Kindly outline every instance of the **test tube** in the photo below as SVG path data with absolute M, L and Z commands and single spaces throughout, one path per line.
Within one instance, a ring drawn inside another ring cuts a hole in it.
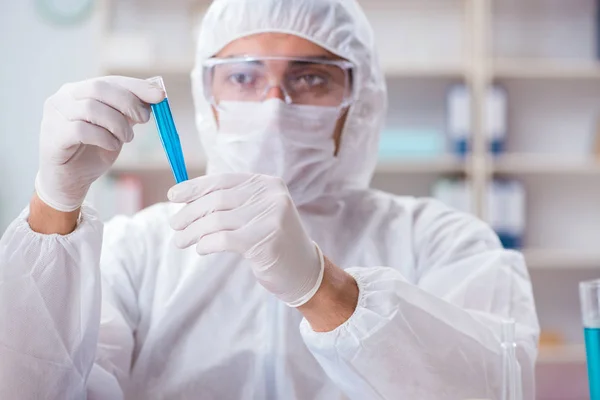
M 502 359 L 501 370 L 501 397 L 497 400 L 523 400 L 522 384 L 520 371 L 516 354 L 517 346 L 515 338 L 516 323 L 514 319 L 506 319 L 501 322 L 500 342 Z M 492 400 L 484 397 L 477 399 L 469 398 L 469 400 Z
M 502 370 L 502 400 L 522 400 L 523 395 L 522 390 L 521 377 L 516 353 L 517 345 L 515 339 L 515 335 L 516 323 L 514 319 L 503 320 L 502 326 L 501 341 L 503 361 Z
M 160 138 L 174 176 L 177 183 L 188 180 L 188 176 L 186 168 L 180 140 L 173 118 L 164 82 L 162 77 L 159 76 L 148 79 L 148 81 L 160 87 L 165 93 L 165 99 L 159 103 L 151 105 L 153 115 Z
M 600 400 L 600 280 L 580 282 L 580 296 L 583 321 L 589 384 L 590 396 L 590 400 Z

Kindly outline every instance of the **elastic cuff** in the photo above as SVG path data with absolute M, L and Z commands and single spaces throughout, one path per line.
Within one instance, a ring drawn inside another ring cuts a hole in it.
M 28 206 L 23 210 L 15 221 L 18 229 L 26 233 L 26 234 L 42 238 L 45 237 L 58 237 L 67 239 L 73 236 L 78 235 L 82 227 L 91 223 L 94 227 L 97 223 L 101 222 L 98 217 L 98 213 L 96 211 L 91 205 L 84 203 L 80 208 L 80 212 L 78 216 L 76 227 L 71 233 L 65 235 L 55 234 L 44 234 L 33 231 L 29 224 L 30 207 Z
M 310 337 L 321 340 L 336 340 L 342 335 L 346 335 L 350 325 L 354 323 L 355 320 L 360 318 L 360 314 L 364 313 L 366 309 L 366 302 L 365 295 L 366 291 L 365 287 L 366 283 L 360 272 L 363 268 L 354 269 L 352 268 L 344 271 L 347 273 L 355 280 L 359 291 L 357 303 L 355 309 L 349 318 L 339 326 L 333 330 L 325 332 L 315 332 L 306 318 L 303 318 L 300 325 L 300 330 L 305 340 Z
M 319 257 L 320 265 L 320 272 L 314 287 L 307 294 L 303 296 L 299 299 L 295 301 L 290 303 L 286 303 L 289 307 L 296 308 L 301 306 L 305 304 L 312 299 L 312 298 L 316 293 L 319 289 L 322 283 L 324 275 L 324 271 L 325 263 L 324 256 L 320 248 L 317 244 L 313 242 L 317 251 Z
M 41 187 L 40 182 L 39 173 L 38 173 L 35 180 L 35 185 L 36 193 L 39 199 L 44 203 L 50 207 L 58 211 L 63 212 L 71 212 L 75 211 L 81 207 L 83 203 L 83 199 L 81 202 L 74 205 L 65 205 L 54 201 L 49 198 Z

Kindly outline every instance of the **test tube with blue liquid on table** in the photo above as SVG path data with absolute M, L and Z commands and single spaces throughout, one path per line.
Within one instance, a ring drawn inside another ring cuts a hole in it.
M 580 296 L 583 321 L 587 363 L 589 384 L 590 396 L 590 400 L 600 400 L 600 280 L 580 282 Z
M 148 81 L 161 88 L 165 93 L 165 99 L 159 103 L 151 105 L 152 112 L 161 141 L 169 162 L 176 181 L 178 183 L 188 180 L 188 176 L 180 140 L 173 118 L 163 79 L 161 76 L 148 79 Z

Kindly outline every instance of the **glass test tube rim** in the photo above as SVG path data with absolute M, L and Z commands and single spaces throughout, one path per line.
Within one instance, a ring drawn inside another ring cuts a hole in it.
M 579 283 L 580 290 L 581 289 L 596 289 L 600 290 L 600 279 L 595 279 L 593 280 L 583 281 Z
M 515 344 L 516 326 L 516 320 L 512 318 L 502 320 L 501 330 L 502 328 L 502 344 L 509 345 L 511 346 Z
M 148 78 L 147 80 L 149 83 L 154 84 L 163 90 L 165 94 L 165 97 L 169 97 L 167 95 L 166 87 L 164 83 L 164 80 L 162 76 L 154 76 L 156 77 Z
M 582 318 L 583 326 L 587 328 L 600 328 L 600 279 L 596 279 L 580 282 L 579 284 Z M 596 299 L 594 300 L 589 296 L 595 294 Z M 593 304 L 597 304 L 594 308 Z

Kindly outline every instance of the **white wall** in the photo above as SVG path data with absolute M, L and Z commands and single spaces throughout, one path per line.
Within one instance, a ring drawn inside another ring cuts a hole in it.
M 99 70 L 99 33 L 101 25 L 98 12 L 94 13 L 93 17 L 75 26 L 58 26 L 42 18 L 36 11 L 33 0 L 8 1 L 2 0 L 2 10 L 0 14 L 0 124 L 1 151 L 0 160 L 0 234 L 27 203 L 33 191 L 33 183 L 37 168 L 38 136 L 44 100 L 64 83 L 97 75 Z

